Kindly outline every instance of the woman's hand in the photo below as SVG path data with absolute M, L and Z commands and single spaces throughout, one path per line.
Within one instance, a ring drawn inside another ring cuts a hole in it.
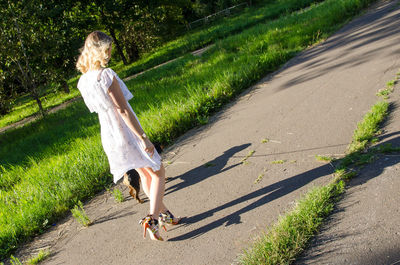
M 154 154 L 154 148 L 155 148 L 154 146 L 148 138 L 145 138 L 143 139 L 144 149 L 150 156 L 151 158 Z

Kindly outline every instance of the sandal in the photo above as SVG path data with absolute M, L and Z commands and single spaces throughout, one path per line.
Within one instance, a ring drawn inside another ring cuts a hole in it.
M 164 213 L 160 213 L 159 216 L 159 220 L 160 226 L 164 228 L 165 232 L 166 230 L 165 224 L 172 225 L 177 225 L 181 221 L 181 217 L 177 217 L 177 218 L 168 210 Z
M 144 238 L 146 238 L 146 231 L 148 231 L 151 239 L 154 240 L 163 241 L 163 239 L 159 234 L 159 229 L 158 220 L 152 218 L 152 215 L 148 215 L 140 221 L 139 224 L 142 225 L 144 234 L 143 235 Z

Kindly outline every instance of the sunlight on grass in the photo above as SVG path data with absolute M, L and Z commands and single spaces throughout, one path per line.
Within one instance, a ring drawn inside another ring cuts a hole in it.
M 346 21 L 362 7 L 357 0 L 326 1 L 299 12 L 275 14 L 279 19 L 257 24 L 236 34 L 219 41 L 200 58 L 188 54 L 172 63 L 148 72 L 126 83 L 135 96 L 131 103 L 149 137 L 154 141 L 165 144 L 170 143 L 187 130 L 205 122 L 209 116 L 245 89 L 265 75 L 274 71 L 300 51 L 319 41 L 338 28 L 339 24 Z M 79 201 L 89 198 L 112 183 L 107 158 L 102 149 L 97 116 L 89 113 L 81 100 L 72 104 L 66 109 L 50 115 L 45 120 L 41 120 L 16 130 L 12 130 L 0 135 L 1 146 L 0 153 L 2 161 L 0 184 L 0 256 L 7 256 L 22 242 L 45 228 L 45 220 L 51 223 L 63 216 Z M 298 8 L 314 1 L 292 1 L 278 1 L 282 5 L 289 2 Z M 252 150 L 246 159 L 254 154 Z

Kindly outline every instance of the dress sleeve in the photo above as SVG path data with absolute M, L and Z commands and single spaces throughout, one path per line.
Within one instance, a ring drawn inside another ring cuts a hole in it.
M 105 69 L 104 69 L 101 75 L 101 85 L 105 92 L 108 93 L 108 90 L 111 85 L 113 81 L 114 76 L 115 77 L 119 84 L 125 98 L 128 101 L 133 98 L 133 96 L 131 92 L 128 89 L 125 84 L 112 69 L 108 68 L 107 68 Z
M 101 86 L 106 94 L 108 91 L 108 90 L 112 83 L 114 77 L 117 77 L 117 75 L 112 69 L 108 68 L 107 68 L 102 71 L 100 79 Z

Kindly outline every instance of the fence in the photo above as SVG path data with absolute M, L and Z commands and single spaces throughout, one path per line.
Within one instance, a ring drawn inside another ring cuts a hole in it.
M 194 28 L 208 23 L 214 20 L 219 17 L 224 16 L 228 16 L 238 11 L 239 9 L 244 8 L 244 6 L 248 7 L 250 5 L 246 2 L 243 2 L 243 3 L 227 8 L 215 13 L 189 23 L 186 26 L 188 31 Z

